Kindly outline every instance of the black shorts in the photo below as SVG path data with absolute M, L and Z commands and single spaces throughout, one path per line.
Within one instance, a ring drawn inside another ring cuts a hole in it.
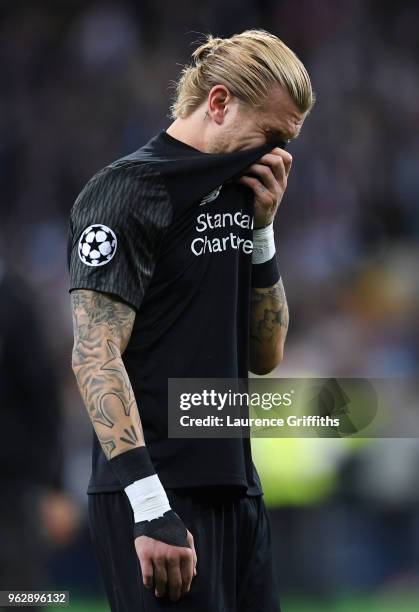
M 91 534 L 112 612 L 149 612 L 171 610 L 194 612 L 280 612 L 279 600 L 272 558 L 270 525 L 262 497 L 233 497 L 229 499 L 204 492 L 192 494 L 190 489 L 186 491 L 168 489 L 167 494 L 172 508 L 178 513 L 193 536 L 197 555 L 197 574 L 192 581 L 191 590 L 176 603 L 162 598 L 156 599 L 153 589 L 147 589 L 143 586 L 140 566 L 135 549 L 133 534 L 133 515 L 129 501 L 124 492 L 90 494 L 89 499 L 89 519 Z

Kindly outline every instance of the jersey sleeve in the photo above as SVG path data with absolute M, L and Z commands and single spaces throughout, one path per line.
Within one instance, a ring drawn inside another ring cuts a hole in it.
M 77 199 L 71 211 L 68 248 L 70 279 L 70 291 L 77 289 L 87 289 L 114 294 L 138 310 L 154 271 L 160 244 L 165 232 L 171 221 L 172 211 L 166 188 L 161 178 L 146 165 L 108 166 L 92 178 L 87 184 Z

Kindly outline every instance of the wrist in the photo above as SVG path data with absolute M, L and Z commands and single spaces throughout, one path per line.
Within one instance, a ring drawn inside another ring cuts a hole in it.
M 271 287 L 277 283 L 280 278 L 280 274 L 278 262 L 276 254 L 276 250 L 273 227 L 272 223 L 264 228 L 255 229 L 253 232 L 252 272 L 251 283 L 253 288 L 264 288 Z
M 124 489 L 130 501 L 134 514 L 135 523 L 143 521 L 150 521 L 162 516 L 166 511 L 170 510 L 170 505 L 165 491 L 155 471 L 146 446 L 141 446 L 120 454 L 110 460 L 109 463 Z
M 125 488 L 137 480 L 145 478 L 155 474 L 156 473 L 147 449 L 144 445 L 119 454 L 109 460 L 109 465 L 124 488 Z
M 270 226 L 271 225 L 273 225 L 273 219 L 267 220 L 265 219 L 264 221 L 259 223 L 255 220 L 253 230 L 256 230 L 263 229 Z
M 252 264 L 261 264 L 271 259 L 275 254 L 276 250 L 273 227 L 273 223 L 271 223 L 265 227 L 256 229 L 253 230 L 253 241 Z
M 279 282 L 281 276 L 276 253 L 271 259 L 261 264 L 252 264 L 251 283 L 252 288 L 266 289 L 272 287 Z
M 172 510 L 166 493 L 155 471 L 146 447 L 142 446 L 120 454 L 110 460 L 109 463 L 123 486 L 132 508 L 134 516 L 134 538 L 145 536 L 172 546 L 189 547 L 186 527 L 176 513 Z
M 124 489 L 129 499 L 134 515 L 134 522 L 139 523 L 145 521 L 150 521 L 162 517 L 165 513 L 171 509 L 170 504 L 165 491 L 157 474 L 135 481 Z

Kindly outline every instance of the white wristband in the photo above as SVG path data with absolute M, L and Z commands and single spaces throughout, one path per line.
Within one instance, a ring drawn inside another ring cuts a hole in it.
M 274 256 L 276 251 L 273 227 L 273 222 L 271 224 L 263 228 L 253 230 L 253 241 L 252 264 L 261 264 L 269 260 Z
M 171 509 L 170 504 L 165 491 L 156 473 L 155 474 L 136 481 L 124 489 L 131 504 L 134 514 L 134 522 L 150 521 L 164 515 L 162 514 Z

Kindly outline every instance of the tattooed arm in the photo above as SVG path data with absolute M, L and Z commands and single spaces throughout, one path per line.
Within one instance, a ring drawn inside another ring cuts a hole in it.
M 251 298 L 250 343 L 250 372 L 261 375 L 266 374 L 273 370 L 282 360 L 289 319 L 288 308 L 282 279 L 273 286 L 268 288 L 253 288 Z
M 126 452 L 136 448 L 139 453 L 131 462 L 129 471 L 120 462 L 118 472 L 131 480 L 133 460 L 142 471 L 145 465 L 148 469 L 150 460 L 138 455 L 146 449 L 140 420 L 132 388 L 121 357 L 129 341 L 135 318 L 135 310 L 108 294 L 85 290 L 74 290 L 71 294 L 74 325 L 74 343 L 72 365 L 79 387 L 97 436 L 107 459 L 119 462 Z M 178 516 L 171 510 L 169 501 L 161 483 L 154 471 L 147 477 L 140 477 L 124 487 L 133 509 L 135 522 L 134 533 L 136 551 L 141 567 L 144 586 L 150 588 L 155 584 L 155 593 L 158 597 L 169 594 L 171 600 L 176 601 L 189 590 L 194 575 L 197 558 L 192 536 Z M 147 524 L 155 524 L 154 529 L 148 530 Z
M 74 344 L 72 356 L 72 365 L 80 391 L 99 441 L 108 460 L 135 447 L 144 445 L 144 439 L 140 420 L 132 388 L 121 357 L 129 341 L 135 318 L 135 310 L 111 295 L 88 290 L 74 290 L 71 294 L 74 334 Z

